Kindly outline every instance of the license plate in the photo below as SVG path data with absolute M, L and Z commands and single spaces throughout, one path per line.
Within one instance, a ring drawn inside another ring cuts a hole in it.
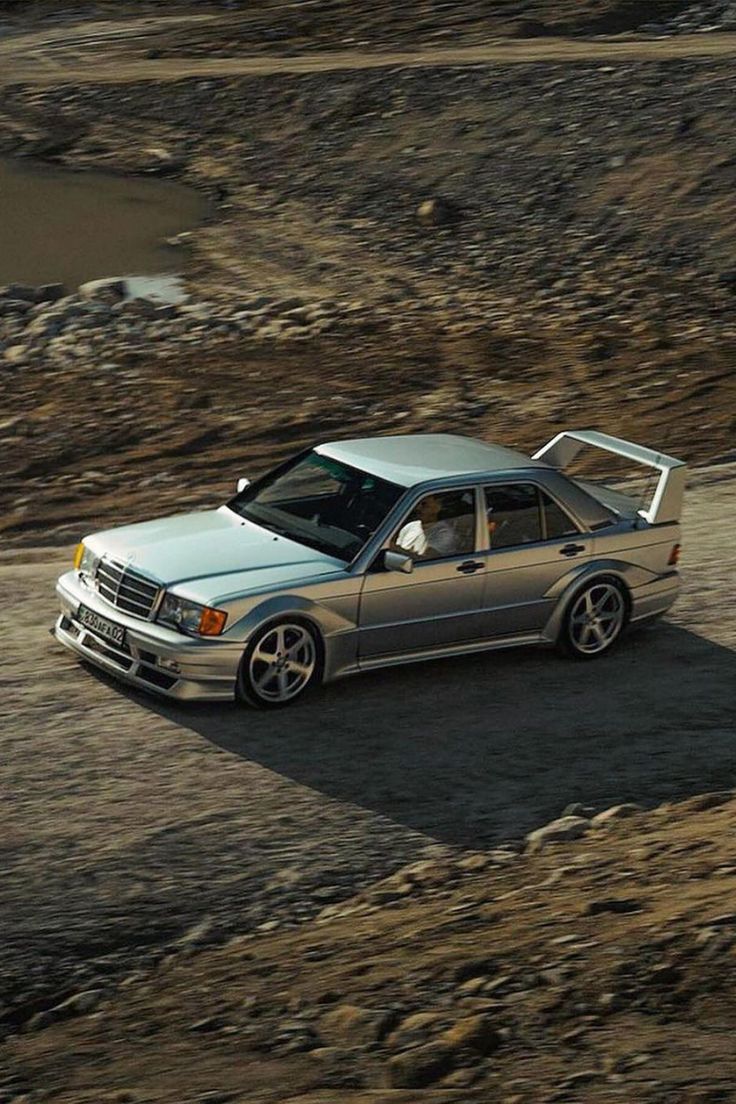
M 110 621 L 100 616 L 95 612 L 84 605 L 80 605 L 77 615 L 78 621 L 93 632 L 113 643 L 122 646 L 125 641 L 125 628 Z

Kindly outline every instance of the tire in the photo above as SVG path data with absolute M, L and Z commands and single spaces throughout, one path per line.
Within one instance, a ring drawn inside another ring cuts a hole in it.
M 627 623 L 628 613 L 627 595 L 621 583 L 613 577 L 602 577 L 589 580 L 576 594 L 567 605 L 557 645 L 563 653 L 572 658 L 583 660 L 596 659 L 608 652 L 619 639 Z
M 323 648 L 321 639 L 309 623 L 298 618 L 288 617 L 267 623 L 255 632 L 244 653 L 238 679 L 238 693 L 240 698 L 256 708 L 265 709 L 282 708 L 291 704 L 320 682 L 323 668 Z

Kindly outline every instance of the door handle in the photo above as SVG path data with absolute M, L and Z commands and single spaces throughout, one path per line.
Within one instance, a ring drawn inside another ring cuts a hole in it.
M 585 546 L 577 544 L 569 544 L 560 549 L 560 554 L 569 557 L 574 556 L 581 552 L 585 552 Z
M 484 567 L 484 563 L 480 561 L 466 561 L 459 565 L 456 570 L 461 573 L 466 574 L 471 574 L 483 568 Z

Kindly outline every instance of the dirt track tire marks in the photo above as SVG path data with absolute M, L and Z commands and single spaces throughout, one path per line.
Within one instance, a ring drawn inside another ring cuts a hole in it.
M 178 80 L 188 78 L 222 78 L 279 73 L 307 73 L 388 68 L 465 67 L 545 62 L 632 61 L 730 57 L 736 55 L 736 33 L 682 35 L 661 40 L 540 38 L 519 40 L 498 40 L 486 45 L 368 53 L 359 51 L 337 51 L 291 56 L 245 56 L 202 58 L 180 57 L 148 58 L 141 56 L 143 44 L 162 30 L 165 22 L 153 20 L 132 20 L 124 24 L 82 23 L 50 36 L 45 32 L 14 36 L 0 43 L 0 86 L 17 83 L 50 84 L 73 82 L 116 83 Z M 189 18 L 176 19 L 172 20 L 184 25 Z

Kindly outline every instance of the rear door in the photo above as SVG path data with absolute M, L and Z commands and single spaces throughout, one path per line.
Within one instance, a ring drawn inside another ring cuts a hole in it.
M 483 630 L 486 637 L 522 635 L 541 631 L 550 614 L 555 601 L 544 597 L 546 592 L 577 563 L 589 559 L 593 546 L 591 534 L 584 532 L 564 508 L 537 484 L 530 482 L 488 484 L 484 490 L 485 529 L 487 533 L 483 605 Z
M 387 546 L 411 555 L 414 561 L 412 574 L 387 570 L 381 566 L 381 555 L 365 576 L 361 597 L 359 651 L 361 660 L 421 651 L 480 638 L 483 634 L 482 604 L 485 557 L 476 555 L 478 491 L 475 487 L 424 495 L 402 521 Z M 439 501 L 437 517 L 426 517 L 426 501 L 429 497 Z M 431 547 L 433 538 L 438 547 Z M 425 512 L 424 521 L 418 516 Z

